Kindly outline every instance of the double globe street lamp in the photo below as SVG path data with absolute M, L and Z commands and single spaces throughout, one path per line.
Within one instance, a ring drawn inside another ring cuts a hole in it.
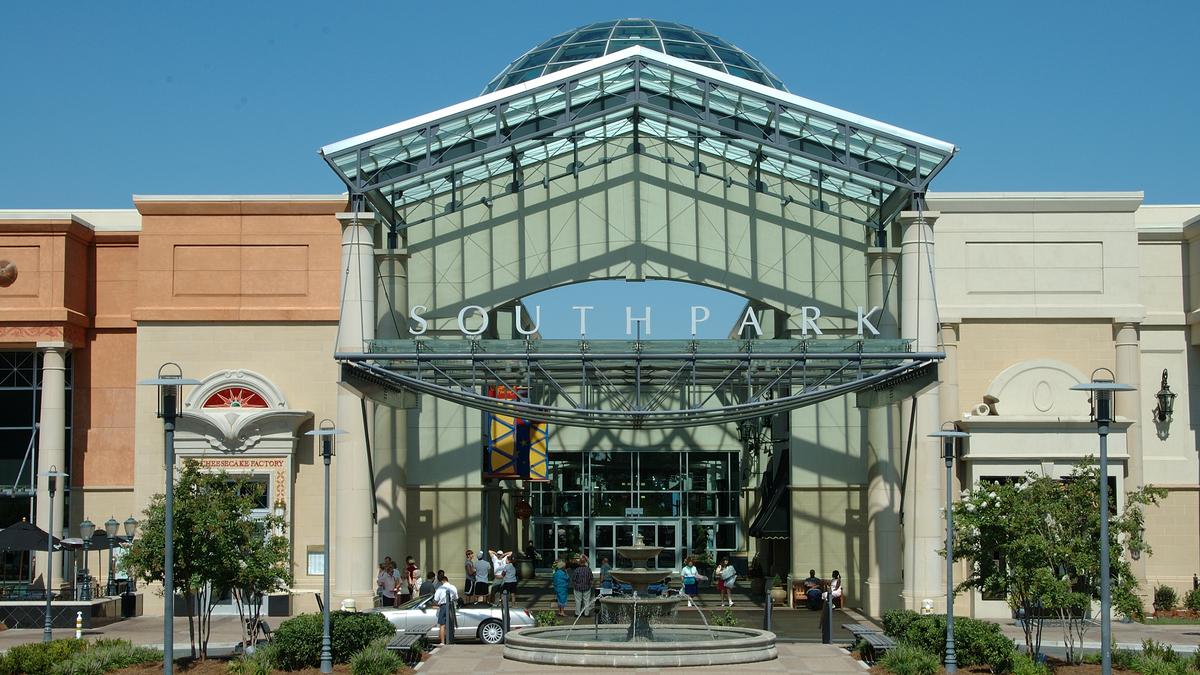
M 959 431 L 954 423 L 948 422 L 942 425 L 942 429 L 928 435 L 942 440 L 941 448 L 946 470 L 945 479 L 945 509 L 946 531 L 945 541 L 946 559 L 946 605 L 947 627 L 945 647 L 945 670 L 948 674 L 957 672 L 957 662 L 954 638 L 954 626 L 953 607 L 954 599 L 953 550 L 953 465 L 963 440 L 970 436 L 969 432 Z
M 79 528 L 80 535 L 82 542 L 84 563 L 81 572 L 83 579 L 80 599 L 86 601 L 92 600 L 92 596 L 91 577 L 89 567 L 89 547 L 96 528 L 90 519 L 86 519 L 80 523 Z

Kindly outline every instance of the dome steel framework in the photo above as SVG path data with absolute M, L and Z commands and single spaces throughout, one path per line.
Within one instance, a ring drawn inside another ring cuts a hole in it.
M 561 69 L 630 47 L 638 46 L 657 51 L 760 84 L 787 91 L 782 81 L 753 56 L 718 36 L 681 24 L 650 19 L 624 19 L 588 24 L 552 37 L 529 50 L 512 62 L 488 84 L 483 94 L 512 86 Z

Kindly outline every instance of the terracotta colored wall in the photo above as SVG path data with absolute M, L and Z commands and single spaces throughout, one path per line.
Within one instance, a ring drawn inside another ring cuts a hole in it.
M 341 227 L 333 215 L 344 207 L 339 201 L 284 202 L 272 201 L 191 202 L 183 201 L 138 201 L 136 205 L 143 216 L 139 250 L 136 321 L 228 322 L 233 321 L 337 321 Z
M 82 328 L 89 324 L 87 306 L 88 302 L 89 252 L 92 234 L 88 228 L 70 220 L 52 219 L 32 221 L 0 219 L 0 259 L 12 261 L 17 267 L 17 279 L 10 287 L 0 289 L 0 343 L 31 344 L 40 340 L 82 340 Z
M 75 415 L 73 429 L 72 484 L 91 488 L 131 488 L 133 484 L 135 399 L 136 333 L 131 329 L 104 329 L 90 332 L 85 349 L 75 349 Z

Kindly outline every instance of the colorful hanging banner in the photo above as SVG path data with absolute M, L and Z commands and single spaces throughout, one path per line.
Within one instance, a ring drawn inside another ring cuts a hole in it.
M 485 443 L 483 477 L 510 480 L 548 481 L 548 431 L 546 423 L 512 416 L 484 412 L 483 417 Z M 522 397 L 520 392 L 506 387 L 489 387 L 488 396 L 509 400 L 518 400 Z

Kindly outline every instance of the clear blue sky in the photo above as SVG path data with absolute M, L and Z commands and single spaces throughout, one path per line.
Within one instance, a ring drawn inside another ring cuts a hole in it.
M 321 145 L 473 97 L 509 60 L 550 35 L 595 20 L 639 15 L 678 21 L 721 35 L 758 57 L 800 95 L 956 143 L 962 150 L 933 185 L 936 190 L 1144 190 L 1150 203 L 1200 203 L 1200 132 L 1200 57 L 1195 48 L 1200 2 L 874 2 L 506 2 L 241 2 L 9 2 L 0 7 L 0 208 L 128 208 L 131 193 L 338 193 L 343 187 L 315 153 Z

